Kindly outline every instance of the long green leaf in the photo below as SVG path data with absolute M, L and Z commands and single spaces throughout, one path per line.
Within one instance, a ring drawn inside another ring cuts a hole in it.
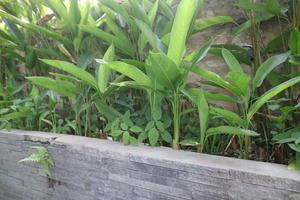
M 170 42 L 168 52 L 168 57 L 173 60 L 176 65 L 179 66 L 181 62 L 183 56 L 185 52 L 185 46 L 187 38 L 188 33 L 196 10 L 197 9 L 199 4 L 201 0 L 184 0 L 186 1 L 181 1 L 179 5 L 178 6 L 176 14 L 171 32 Z
M 247 116 L 247 120 L 250 121 L 251 119 L 258 110 L 268 101 L 281 92 L 290 87 L 300 82 L 300 76 L 289 80 L 275 87 L 268 91 L 259 98 L 249 109 Z
M 140 20 L 136 19 L 135 20 L 138 26 L 142 32 L 145 37 L 154 49 L 159 50 L 163 52 L 166 52 L 166 47 L 161 41 L 156 34 L 152 32 L 151 28 L 145 23 Z
M 246 129 L 239 128 L 230 126 L 218 126 L 220 127 L 212 128 L 208 129 L 207 132 L 207 137 L 208 137 L 221 134 L 226 134 L 242 136 L 258 136 L 259 134 L 253 131 Z
M 25 77 L 29 80 L 34 84 L 38 85 L 43 87 L 54 91 L 73 99 L 75 98 L 75 95 L 78 90 L 76 86 L 71 82 L 62 80 L 56 80 L 46 77 Z
M 113 61 L 115 62 L 110 62 L 106 64 L 107 66 L 116 71 L 134 80 L 138 83 L 143 85 L 147 85 L 150 87 L 152 86 L 152 82 L 151 80 L 146 74 L 136 67 L 123 62 L 117 61 Z
M 44 34 L 49 37 L 53 39 L 61 42 L 66 45 L 72 45 L 72 43 L 69 39 L 54 31 L 49 30 L 43 27 L 36 25 L 32 23 L 27 22 L 7 13 L 4 11 L 0 9 L 0 16 L 7 18 L 11 21 L 30 30 L 40 34 Z
M 231 111 L 220 108 L 215 107 L 211 107 L 211 112 L 217 115 L 221 116 L 231 123 L 241 125 L 239 126 L 245 127 L 246 125 L 246 120 L 242 119 L 239 115 Z
M 238 96 L 241 94 L 240 91 L 240 89 L 235 87 L 228 82 L 223 79 L 217 74 L 213 72 L 206 70 L 196 65 L 193 65 L 191 69 L 191 71 L 200 76 L 208 80 L 221 87 Z
M 283 63 L 287 60 L 291 53 L 289 52 L 287 52 L 282 54 L 274 56 L 266 60 L 258 69 L 253 80 L 253 86 L 255 87 L 260 87 L 264 80 L 271 71 L 276 67 Z
M 110 68 L 107 66 L 102 64 L 102 65 L 99 66 L 98 73 L 98 87 L 101 93 L 104 93 L 106 90 L 108 85 L 109 79 L 111 75 Z M 113 45 L 111 45 L 106 52 L 103 58 L 106 62 L 110 62 L 114 60 L 115 56 L 115 50 Z
M 244 73 L 244 71 L 242 67 L 238 61 L 235 57 L 231 52 L 224 48 L 222 50 L 222 55 L 225 60 L 226 63 L 232 72 L 233 71 L 243 73 Z
M 79 25 L 79 26 L 81 30 L 91 34 L 105 41 L 110 44 L 114 44 L 115 47 L 119 49 L 125 54 L 131 56 L 135 55 L 134 54 L 134 52 L 130 45 L 129 47 L 128 44 L 127 44 L 119 38 L 104 31 L 94 26 L 88 25 Z
M 181 79 L 183 76 L 182 72 L 180 71 L 174 62 L 165 55 L 161 53 L 151 53 L 147 61 L 149 64 L 149 66 L 147 70 L 150 72 L 150 76 L 155 80 L 162 86 L 172 90 L 174 90 L 177 88 L 177 84 L 180 83 Z
M 114 121 L 117 118 L 123 115 L 116 110 L 109 106 L 104 102 L 100 100 L 96 100 L 95 103 L 97 109 L 100 113 L 101 114 L 105 117 L 110 121 Z
M 71 63 L 63 61 L 55 60 L 42 59 L 43 62 L 51 66 L 64 71 L 72 75 L 81 80 L 87 84 L 95 89 L 97 89 L 97 82 L 96 80 L 91 74 L 84 70 L 78 67 Z
M 209 114 L 209 108 L 208 103 L 205 97 L 203 90 L 199 89 L 190 89 L 189 91 L 185 90 L 183 91 L 186 96 L 197 106 L 199 116 L 200 128 L 200 141 L 201 149 L 202 147 L 203 149 L 205 136 L 208 124 Z
M 232 17 L 228 16 L 214 16 L 206 19 L 197 19 L 195 22 L 193 33 L 196 33 L 201 32 L 209 28 L 214 27 L 219 25 L 223 25 L 229 23 L 234 23 L 234 21 Z
M 199 62 L 206 56 L 210 49 L 213 41 L 211 39 L 209 40 L 203 44 L 200 48 L 189 55 L 185 58 L 185 60 L 194 64 L 198 63 Z

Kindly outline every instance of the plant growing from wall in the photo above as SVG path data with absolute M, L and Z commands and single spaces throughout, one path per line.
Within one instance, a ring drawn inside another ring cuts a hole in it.
M 42 165 L 44 173 L 46 174 L 48 178 L 52 178 L 53 176 L 53 175 L 50 170 L 51 169 L 49 168 L 54 166 L 54 160 L 45 147 L 37 146 L 31 147 L 37 150 L 36 151 L 36 152 L 25 158 L 19 161 L 20 163 L 25 162 L 32 162 L 37 163 L 41 165 Z

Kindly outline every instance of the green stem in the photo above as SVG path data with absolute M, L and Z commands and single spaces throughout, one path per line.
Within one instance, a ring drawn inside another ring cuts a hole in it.
M 179 145 L 180 131 L 180 116 L 181 104 L 178 90 L 177 89 L 174 93 L 173 110 L 173 115 L 174 131 L 173 148 L 175 149 L 179 149 Z

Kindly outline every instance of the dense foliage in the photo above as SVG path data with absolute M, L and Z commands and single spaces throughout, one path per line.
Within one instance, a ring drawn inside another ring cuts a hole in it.
M 64 0 L 1 0 L 0 8 L 0 129 L 20 129 L 46 131 L 106 139 L 110 137 L 114 140 L 133 145 L 144 143 L 154 146 L 171 146 L 176 149 L 187 149 L 195 151 L 282 163 L 290 162 L 290 168 L 300 168 L 300 95 L 299 88 L 300 76 L 299 72 L 300 58 L 300 1 L 293 0 L 283 3 L 276 0 L 265 0 L 259 3 L 251 0 L 238 0 L 237 4 L 244 19 L 239 25 L 231 16 L 216 16 L 204 19 L 198 19 L 198 14 L 205 4 L 204 0 L 177 1 L 169 0 L 102 0 L 96 1 Z M 248 49 L 232 44 L 214 44 L 213 36 L 192 52 L 187 51 L 187 43 L 193 35 L 228 23 L 235 25 L 232 35 L 236 37 L 245 32 L 251 35 L 252 48 Z M 223 77 L 198 65 L 208 54 L 223 58 L 228 67 L 228 76 Z M 261 24 L 271 22 L 284 29 L 268 42 L 263 40 Z M 200 87 L 191 87 L 188 83 L 191 72 L 202 79 Z M 227 109 L 226 105 L 230 104 L 232 109 Z M 250 69 L 251 73 L 245 71 L 246 67 Z

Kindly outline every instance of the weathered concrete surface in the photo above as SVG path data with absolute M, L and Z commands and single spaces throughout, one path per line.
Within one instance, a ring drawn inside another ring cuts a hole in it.
M 181 151 L 176 151 L 166 148 L 154 148 L 142 146 L 138 147 L 127 146 L 109 141 L 75 136 L 33 132 L 18 131 L 8 132 L 0 131 L 0 200 L 30 200 L 34 199 L 39 200 L 45 199 L 56 200 L 68 199 L 73 200 L 109 200 L 113 199 L 140 200 L 206 200 L 222 199 L 245 200 L 261 199 L 268 200 L 293 200 L 300 199 L 300 173 L 286 170 L 286 166 L 280 165 L 213 156 Z M 32 146 L 46 146 L 57 164 L 52 170 L 56 179 L 49 182 L 39 165 L 18 163 L 18 161 L 33 152 Z

